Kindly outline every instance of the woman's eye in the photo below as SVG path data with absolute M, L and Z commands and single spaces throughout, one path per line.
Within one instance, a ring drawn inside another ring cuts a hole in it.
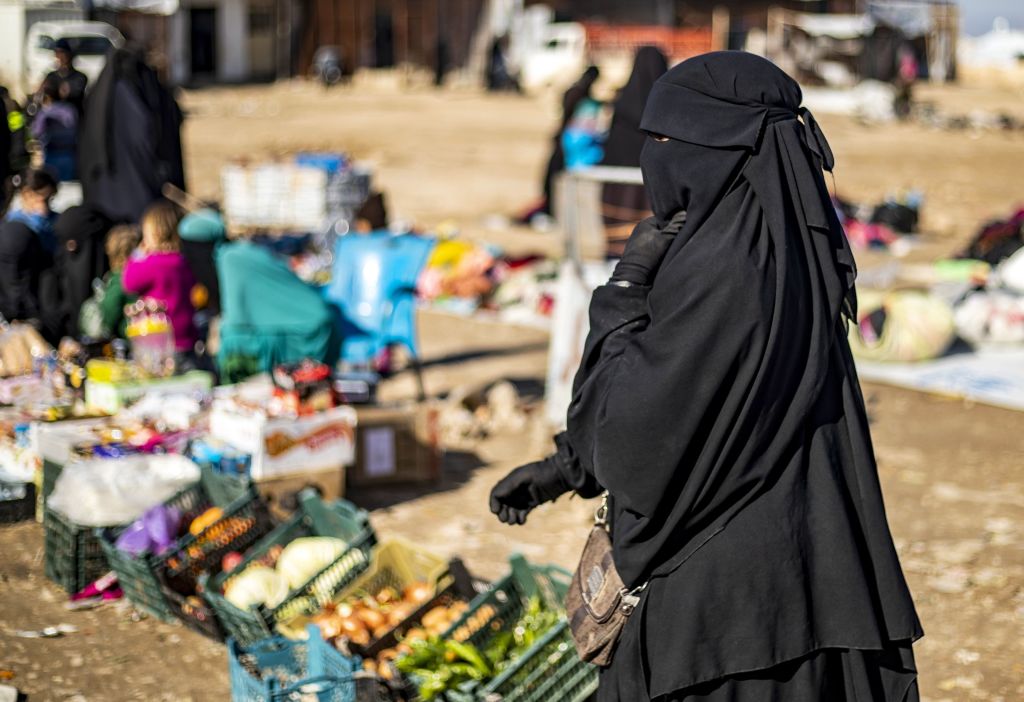
M 665 142 L 669 141 L 669 137 L 664 136 L 659 134 L 653 134 L 649 135 L 656 141 L 659 142 Z

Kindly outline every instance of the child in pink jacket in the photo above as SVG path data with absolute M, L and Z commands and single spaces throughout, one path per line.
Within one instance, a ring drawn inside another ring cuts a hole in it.
M 180 353 L 192 352 L 197 339 L 197 333 L 193 320 L 195 312 L 191 299 L 191 293 L 195 280 L 186 259 L 180 251 L 181 245 L 177 230 L 179 218 L 175 207 L 168 201 L 158 201 L 146 210 L 142 219 L 142 244 L 137 254 L 130 259 L 124 269 L 122 280 L 124 291 L 138 295 L 141 299 L 152 299 L 164 304 L 174 330 L 176 350 Z

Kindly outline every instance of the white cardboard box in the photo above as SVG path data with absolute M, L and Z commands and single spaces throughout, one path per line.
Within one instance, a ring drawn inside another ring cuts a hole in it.
M 251 477 L 256 480 L 296 473 L 332 470 L 353 464 L 355 457 L 355 431 L 357 416 L 353 407 L 343 406 L 312 415 L 292 418 L 271 418 L 261 415 L 240 413 L 227 403 L 215 401 L 210 417 L 210 435 L 252 456 Z

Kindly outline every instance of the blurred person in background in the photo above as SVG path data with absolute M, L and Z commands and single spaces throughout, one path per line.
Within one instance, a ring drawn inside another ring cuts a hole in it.
M 505 35 L 494 38 L 490 47 L 486 71 L 486 86 L 488 91 L 495 92 L 506 91 L 521 92 L 521 88 L 517 79 L 513 74 L 508 59 L 508 37 Z
M 8 178 L 13 179 L 28 169 L 31 164 L 31 154 L 28 147 L 30 137 L 25 108 L 12 97 L 6 87 L 0 86 L 0 100 L 6 110 L 6 122 L 10 136 L 10 143 L 7 162 L 6 160 Z M 12 193 L 9 189 L 7 194 L 8 199 Z M 1 171 L 4 165 L 0 165 Z
M 80 117 L 82 113 L 88 82 L 88 77 L 74 67 L 74 52 L 68 40 L 61 38 L 56 41 L 54 51 L 57 68 L 46 75 L 44 81 L 51 80 L 56 82 L 59 97 L 73 106 Z
M 640 163 L 655 215 L 637 225 L 608 284 L 596 289 L 590 307 L 590 329 L 557 453 L 514 470 L 492 488 L 490 507 L 504 523 L 523 524 L 532 509 L 570 491 L 592 498 L 607 490 L 612 563 L 635 602 L 609 664 L 601 669 L 597 702 L 919 702 L 913 643 L 924 635 L 889 531 L 863 397 L 848 341 L 848 324 L 856 319 L 856 264 L 822 176 L 834 166 L 834 156 L 794 80 L 765 59 L 743 52 L 714 52 L 680 63 L 655 84 L 640 124 L 646 136 Z M 601 582 L 602 571 L 578 573 L 575 584 Z
M 6 211 L 8 200 L 7 196 L 11 171 L 11 154 L 13 138 L 12 130 L 9 121 L 6 100 L 0 99 L 0 216 Z M 6 97 L 7 90 L 5 87 L 0 87 Z
M 9 321 L 20 320 L 33 324 L 49 343 L 56 345 L 61 338 L 63 330 L 59 283 L 55 270 L 56 239 L 53 226 L 54 216 L 50 208 L 50 201 L 57 189 L 57 181 L 45 168 L 26 172 L 20 192 L 20 205 L 7 213 L 0 227 L 0 314 Z
M 67 334 L 75 336 L 78 332 L 77 324 L 81 306 L 94 293 L 93 284 L 95 280 L 102 279 L 109 269 L 104 243 L 112 224 L 101 214 L 83 205 L 69 207 L 56 219 L 55 232 L 57 241 L 56 264 L 60 276 L 62 301 L 67 327 Z
M 85 204 L 115 223 L 138 222 L 149 205 L 161 198 L 163 185 L 168 183 L 185 190 L 180 130 L 183 116 L 175 99 L 137 49 L 116 49 L 110 56 L 86 103 L 86 115 L 79 143 L 79 172 Z
M 660 49 L 646 45 L 638 50 L 630 77 L 614 101 L 614 111 L 601 165 L 634 168 L 640 167 L 640 153 L 646 137 L 640 129 L 640 121 L 649 94 L 656 80 L 664 74 L 668 67 L 667 59 Z M 636 223 L 650 214 L 650 205 L 644 187 L 640 185 L 609 183 L 602 187 L 602 213 L 608 240 L 608 256 L 613 258 L 621 255 L 632 228 Z
M 62 99 L 60 81 L 51 74 L 46 77 L 41 87 L 40 107 L 32 121 L 30 129 L 32 135 L 38 142 L 42 150 L 44 164 L 53 171 L 61 182 L 77 180 L 77 159 L 78 111 L 71 103 Z
M 528 221 L 533 215 L 540 213 L 552 215 L 554 206 L 554 183 L 556 178 L 565 168 L 565 154 L 562 141 L 565 131 L 581 103 L 591 98 L 591 91 L 600 74 L 597 66 L 589 66 L 583 74 L 564 94 L 562 100 L 562 117 L 558 129 L 553 138 L 552 150 L 544 177 L 543 188 L 544 199 L 539 208 L 523 217 Z
M 190 361 L 197 338 L 194 322 L 195 309 L 191 300 L 195 279 L 181 250 L 181 240 L 178 233 L 179 214 L 177 208 L 165 199 L 149 205 L 141 219 L 142 245 L 127 261 L 122 276 L 122 286 L 125 292 L 163 304 L 174 331 L 176 351 L 186 364 Z
M 104 280 L 102 299 L 99 304 L 101 324 L 107 334 L 112 337 L 126 338 L 127 319 L 124 313 L 125 307 L 135 302 L 137 297 L 124 291 L 122 277 L 124 268 L 129 258 L 141 242 L 141 233 L 137 225 L 117 225 L 110 230 L 106 237 L 105 252 L 109 261 L 110 270 Z
M 239 240 L 220 245 L 216 252 L 216 264 L 220 283 L 221 313 L 219 332 L 218 370 L 225 382 L 235 382 L 257 373 L 271 371 L 277 364 L 298 362 L 308 357 L 331 365 L 336 362 L 340 346 L 335 318 L 337 314 L 318 290 L 302 281 L 289 267 L 288 262 L 265 247 L 251 241 Z
M 897 118 L 906 119 L 910 116 L 913 105 L 913 88 L 918 77 L 919 65 L 912 47 L 905 43 L 898 51 L 897 59 L 896 86 L 897 90 L 894 107 Z

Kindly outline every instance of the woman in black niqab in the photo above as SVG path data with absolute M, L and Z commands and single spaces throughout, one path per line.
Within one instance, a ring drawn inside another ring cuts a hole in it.
M 531 508 L 573 488 L 585 497 L 610 492 L 615 564 L 629 587 L 647 584 L 610 665 L 602 674 L 598 699 L 674 702 L 792 700 L 899 702 L 918 700 L 912 643 L 923 634 L 889 533 L 862 396 L 846 338 L 846 324 L 855 311 L 854 259 L 830 203 L 821 168 L 832 169 L 833 156 L 795 82 L 766 60 L 738 52 L 718 52 L 691 59 L 673 68 L 654 86 L 641 125 L 648 136 L 640 161 L 656 218 L 638 226 L 610 283 L 596 290 L 591 305 L 591 326 L 568 417 L 568 432 L 557 437 L 558 454 L 510 473 L 492 492 L 492 508 L 510 522 L 522 522 Z
M 185 183 L 180 132 L 183 115 L 171 92 L 163 85 L 154 69 L 147 65 L 140 50 L 126 48 L 113 51 L 86 101 L 82 135 L 79 141 L 79 168 L 85 204 L 115 223 L 138 222 L 144 210 L 161 197 L 164 184 L 169 183 L 183 190 Z
M 601 165 L 637 168 L 645 137 L 640 128 L 640 120 L 651 89 L 668 68 L 666 56 L 656 46 L 644 46 L 637 51 L 630 77 L 615 99 L 612 119 Z M 619 257 L 633 225 L 650 214 L 650 206 L 644 189 L 636 184 L 606 184 L 602 191 L 602 212 L 608 239 L 608 256 Z

